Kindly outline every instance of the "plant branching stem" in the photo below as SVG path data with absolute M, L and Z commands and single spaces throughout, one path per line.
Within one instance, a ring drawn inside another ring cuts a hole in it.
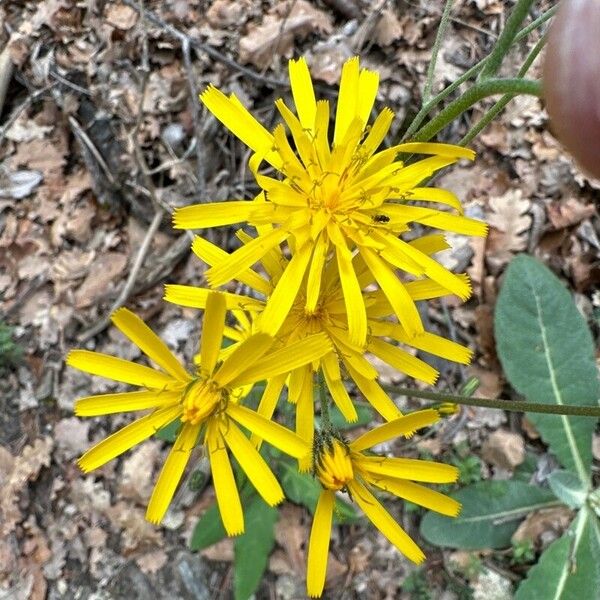
M 441 102 L 460 86 L 478 73 L 485 65 L 490 57 L 486 57 L 469 69 L 461 76 L 424 104 L 411 123 L 411 124 L 403 136 L 401 141 L 405 141 L 411 139 L 429 113 Z M 558 6 L 554 6 L 541 15 L 526 27 L 520 31 L 514 39 L 514 42 L 518 42 L 549 20 L 556 12 Z
M 317 376 L 320 404 L 320 408 L 322 429 L 326 431 L 331 429 L 331 423 L 329 411 L 329 400 L 325 381 L 323 371 L 319 369 Z
M 542 87 L 540 81 L 529 80 L 518 78 L 508 79 L 488 79 L 475 84 L 460 97 L 452 102 L 414 135 L 415 141 L 428 141 L 446 126 L 476 103 L 484 98 L 498 94 L 527 94 L 537 96 L 542 96 Z
M 432 55 L 428 67 L 426 81 L 423 90 L 422 99 L 423 103 L 427 102 L 431 95 L 437 59 L 446 30 L 450 21 L 450 15 L 453 4 L 453 0 L 446 0 L 445 4 L 432 50 Z
M 485 79 L 495 76 L 499 69 L 504 58 L 513 44 L 518 33 L 518 29 L 527 16 L 530 10 L 532 5 L 536 0 L 518 0 L 511 12 L 499 37 L 485 65 L 479 75 L 480 79 Z
M 467 133 L 460 141 L 459 144 L 464 146 L 468 144 L 498 115 L 515 96 L 512 94 L 504 94 L 484 115 Z M 520 77 L 524 77 L 535 60 L 545 45 L 547 38 L 545 34 L 536 44 L 527 57 L 516 76 Z
M 515 401 L 470 397 L 442 392 L 435 392 L 396 386 L 381 386 L 384 390 L 398 394 L 436 402 L 449 402 L 458 404 L 518 412 L 528 412 L 572 416 L 583 416 L 600 418 L 600 406 L 549 405 L 522 401 Z

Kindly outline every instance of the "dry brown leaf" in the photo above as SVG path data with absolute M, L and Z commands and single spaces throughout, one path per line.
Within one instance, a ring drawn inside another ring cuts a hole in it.
M 519 526 L 512 537 L 513 543 L 521 542 L 525 540 L 529 540 L 537 544 L 541 542 L 547 544 L 551 541 L 559 537 L 566 530 L 572 519 L 574 512 L 565 506 L 558 506 L 560 507 L 546 509 L 530 513 L 526 518 Z
M 150 496 L 154 483 L 150 475 L 156 461 L 160 454 L 160 444 L 155 441 L 148 441 L 138 447 L 126 457 L 123 463 L 122 472 L 119 482 L 119 492 L 123 498 L 129 498 L 141 503 L 145 503 Z
M 33 445 L 25 447 L 18 456 L 11 461 L 8 457 L 6 449 L 2 449 L 2 461 L 3 467 L 2 480 L 0 484 L 0 521 L 1 525 L 0 530 L 4 536 L 9 534 L 22 517 L 18 505 L 19 495 L 28 482 L 36 479 L 42 467 L 50 465 L 53 442 L 50 437 L 36 439 Z
M 247 20 L 249 11 L 252 7 L 251 0 L 214 0 L 209 7 L 206 13 L 206 17 L 208 22 L 212 27 L 220 29 L 232 26 L 239 26 Z
M 287 560 L 288 572 L 292 572 L 301 578 L 305 568 L 305 548 L 309 534 L 309 525 L 306 512 L 304 508 L 288 503 L 283 506 L 280 510 L 280 518 L 276 524 L 275 529 L 275 538 L 278 544 L 284 549 Z
M 548 207 L 548 217 L 555 229 L 559 229 L 569 227 L 577 224 L 584 220 L 589 218 L 595 215 L 597 211 L 596 207 L 592 204 L 586 204 L 575 198 L 567 198 L 569 199 L 552 202 Z
M 287 0 L 276 5 L 264 18 L 261 24 L 250 28 L 248 34 L 241 38 L 239 44 L 239 52 L 240 60 L 244 63 L 251 63 L 261 69 L 269 66 L 275 56 L 291 56 L 295 40 L 314 32 L 330 33 L 333 27 L 331 17 L 305 0 Z
M 201 556 L 209 560 L 225 562 L 233 562 L 234 558 L 233 540 L 230 538 L 225 538 L 205 549 L 200 552 Z
M 54 432 L 54 438 L 58 447 L 66 460 L 70 460 L 86 450 L 89 445 L 88 435 L 89 435 L 90 422 L 74 417 L 62 419 L 56 424 Z
M 125 30 L 131 29 L 136 23 L 138 19 L 138 15 L 137 11 L 127 5 L 121 4 L 110 3 L 106 6 L 105 13 L 106 22 L 118 29 Z
M 403 37 L 403 26 L 394 12 L 388 9 L 385 9 L 380 12 L 380 17 L 375 27 L 374 34 L 375 39 L 381 47 L 387 47 Z
M 513 253 L 526 249 L 528 240 L 527 233 L 531 225 L 531 216 L 527 214 L 531 205 L 530 200 L 523 198 L 521 190 L 510 190 L 501 196 L 491 197 L 489 201 L 490 213 L 486 219 L 491 227 L 487 242 L 488 250 L 488 261 L 491 267 L 498 269 L 509 261 Z
M 488 463 L 506 470 L 512 470 L 523 462 L 525 458 L 525 451 L 524 440 L 519 434 L 501 429 L 499 429 L 490 435 L 483 445 L 482 450 L 482 456 Z
M 127 262 L 127 257 L 125 254 L 116 252 L 110 252 L 100 255 L 92 265 L 86 278 L 75 294 L 75 306 L 78 308 L 84 308 L 91 305 L 98 299 L 106 295 L 107 290 L 111 288 L 113 284 L 119 280 L 121 275 L 125 269 Z
M 141 571 L 145 573 L 155 573 L 163 567 L 167 563 L 168 557 L 167 553 L 163 550 L 159 549 L 148 553 L 136 558 L 134 562 L 139 566 Z

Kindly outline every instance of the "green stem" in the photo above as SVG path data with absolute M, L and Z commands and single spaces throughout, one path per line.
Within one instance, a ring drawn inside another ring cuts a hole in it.
M 501 64 L 513 43 L 518 32 L 518 29 L 527 16 L 535 0 L 518 0 L 509 16 L 501 33 L 484 67 L 479 75 L 480 79 L 485 79 L 496 75 Z
M 490 57 L 486 57 L 469 69 L 455 81 L 445 88 L 425 104 L 419 111 L 403 136 L 401 141 L 403 142 L 411 138 L 418 129 L 429 113 L 443 100 L 447 97 L 460 86 L 481 70 L 487 62 Z M 530 33 L 550 19 L 556 12 L 558 6 L 554 6 L 535 20 L 528 26 L 520 31 L 513 41 L 517 42 L 526 37 Z
M 495 103 L 484 115 L 479 122 L 475 124 L 459 142 L 459 145 L 465 146 L 471 142 L 506 106 L 515 96 L 514 94 L 505 94 L 502 98 Z M 516 76 L 520 77 L 524 77 L 535 60 L 543 48 L 547 38 L 545 34 L 536 44 L 527 57 Z
M 453 4 L 453 0 L 446 0 L 433 47 L 431 59 L 428 66 L 426 82 L 425 83 L 422 96 L 422 102 L 424 103 L 430 98 L 435 73 L 435 69 L 440 48 L 447 28 L 450 21 L 450 15 Z
M 455 119 L 477 102 L 489 96 L 500 94 L 528 94 L 540 97 L 542 93 L 542 87 L 540 81 L 527 80 L 516 78 L 510 79 L 490 79 L 476 83 L 461 96 L 447 106 L 413 136 L 415 141 L 428 141 Z
M 437 402 L 449 402 L 458 404 L 518 412 L 529 412 L 570 416 L 584 416 L 596 418 L 600 417 L 600 406 L 549 405 L 529 402 L 469 397 L 441 392 L 434 392 L 403 387 L 381 385 L 384 390 L 398 394 Z

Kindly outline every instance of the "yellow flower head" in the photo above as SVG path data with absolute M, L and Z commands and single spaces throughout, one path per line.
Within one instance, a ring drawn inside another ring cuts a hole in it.
M 344 371 L 378 413 L 389 422 L 402 414 L 377 381 L 378 372 L 364 355 L 364 348 L 352 343 L 349 334 L 342 286 L 337 268 L 332 264 L 324 270 L 319 298 L 314 309 L 308 309 L 304 290 L 298 293 L 287 317 L 277 335 L 276 346 L 286 352 L 288 344 L 318 333 L 326 334 L 332 345 L 332 350 L 313 363 L 307 363 L 286 374 L 269 381 L 258 408 L 259 414 L 271 419 L 284 385 L 288 385 L 288 398 L 296 407 L 296 432 L 312 444 L 314 413 L 313 371 L 322 369 L 326 385 L 333 400 L 348 422 L 356 421 L 358 417 L 354 404 L 344 384 L 342 375 Z M 467 365 L 472 355 L 468 348 L 433 333 L 425 332 L 410 337 L 395 317 L 393 309 L 384 293 L 379 290 L 364 293 L 368 329 L 366 350 L 400 372 L 430 384 L 434 383 L 438 375 L 437 370 L 399 345 L 404 345 Z M 267 252 L 261 262 L 268 279 L 249 268 L 239 274 L 239 279 L 251 289 L 252 296 L 226 294 L 228 305 L 238 320 L 238 326 L 227 330 L 225 335 L 239 343 L 260 329 L 264 318 L 264 309 L 290 263 L 278 247 Z M 166 285 L 165 300 L 184 306 L 202 308 L 206 307 L 207 290 L 187 285 Z M 447 295 L 447 290 L 433 280 L 426 277 L 404 284 L 412 302 Z M 192 246 L 194 253 L 210 266 L 221 263 L 228 254 L 204 238 L 196 237 Z M 351 262 L 362 287 L 368 287 L 373 281 L 373 276 L 361 259 L 357 254 Z M 438 235 L 420 239 L 421 250 L 430 253 L 445 248 L 445 241 Z M 250 235 L 238 233 L 245 243 L 251 243 Z M 300 467 L 306 470 L 311 464 L 306 460 Z
M 314 455 L 315 473 L 324 489 L 321 493 L 317 504 L 310 536 L 307 564 L 307 594 L 312 597 L 320 596 L 324 588 L 329 544 L 336 491 L 346 491 L 370 520 L 391 543 L 409 559 L 418 564 L 425 559 L 422 551 L 379 502 L 372 491 L 374 487 L 448 516 L 457 516 L 461 505 L 455 500 L 415 482 L 444 483 L 457 481 L 458 472 L 456 467 L 434 462 L 415 459 L 397 458 L 364 454 L 365 450 L 396 437 L 410 434 L 418 429 L 436 422 L 439 418 L 437 411 L 429 409 L 404 416 L 371 430 L 348 444 L 334 437 L 324 442 L 318 439 L 313 448 Z
M 474 159 L 472 150 L 446 144 L 408 143 L 377 151 L 391 125 L 394 115 L 387 107 L 377 117 L 371 126 L 367 126 L 378 88 L 378 74 L 359 67 L 359 59 L 355 57 L 346 62 L 342 70 L 332 146 L 329 141 L 329 102 L 316 100 L 308 68 L 304 59 L 289 62 L 289 75 L 297 115 L 290 110 L 282 99 L 276 101 L 276 106 L 291 135 L 295 149 L 291 147 L 283 124 L 277 125 L 272 133 L 259 124 L 234 95 L 228 97 L 211 85 L 201 96 L 203 103 L 221 122 L 254 151 L 250 166 L 262 191 L 253 201 L 237 200 L 179 208 L 174 214 L 174 227 L 183 229 L 222 226 L 246 221 L 258 227 L 259 235 L 206 272 L 210 286 L 216 287 L 239 277 L 242 272 L 286 240 L 295 253 L 265 308 L 261 327 L 264 332 L 275 335 L 285 319 L 300 288 L 306 286 L 305 302 L 309 310 L 315 310 L 320 291 L 322 270 L 331 259 L 339 271 L 351 343 L 364 346 L 367 334 L 367 316 L 359 279 L 353 265 L 353 254 L 357 251 L 410 337 L 423 332 L 423 326 L 414 302 L 394 271 L 400 269 L 414 277 L 428 277 L 461 298 L 469 297 L 471 287 L 464 279 L 453 275 L 421 249 L 399 237 L 410 230 L 412 222 L 467 235 L 485 235 L 487 225 L 463 216 L 460 201 L 450 192 L 442 189 L 419 187 L 421 182 L 438 170 L 461 158 Z M 422 153 L 434 156 L 407 165 L 395 159 L 400 154 Z M 280 178 L 266 176 L 257 172 L 263 160 L 279 172 Z M 455 212 L 408 204 L 413 201 L 446 205 Z
M 256 382 L 278 376 L 307 362 L 317 360 L 331 349 L 327 337 L 321 334 L 305 338 L 290 346 L 287 358 L 273 349 L 273 338 L 263 333 L 250 336 L 223 357 L 221 350 L 228 297 L 220 293 L 212 292 L 207 295 L 200 350 L 201 355 L 198 373 L 189 374 L 160 339 L 133 312 L 121 308 L 112 315 L 112 322 L 160 368 L 155 369 L 101 353 L 75 349 L 68 355 L 67 364 L 89 373 L 141 387 L 141 391 L 91 396 L 76 401 L 75 411 L 78 416 L 93 416 L 150 409 L 149 413 L 116 432 L 86 452 L 78 461 L 82 470 L 88 472 L 106 463 L 154 434 L 157 430 L 178 419 L 182 421 L 182 427 L 163 467 L 149 502 L 146 517 L 155 524 L 162 520 L 189 459 L 191 451 L 201 439 L 208 451 L 217 499 L 225 528 L 231 536 L 245 531 L 242 510 L 228 454 L 229 449 L 267 504 L 273 505 L 283 501 L 283 492 L 269 467 L 239 427 L 241 425 L 291 456 L 301 459 L 309 453 L 309 446 L 304 440 L 285 428 L 240 405 L 244 395 Z

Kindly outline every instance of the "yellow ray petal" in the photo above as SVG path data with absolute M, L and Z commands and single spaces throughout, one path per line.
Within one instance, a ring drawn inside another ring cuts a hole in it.
M 127 337 L 135 344 L 153 361 L 173 377 L 184 382 L 190 381 L 191 377 L 182 366 L 166 345 L 139 317 L 129 310 L 125 308 L 120 308 L 111 315 L 111 319 L 115 326 Z
M 382 477 L 378 475 L 372 483 L 383 490 L 428 509 L 450 517 L 457 517 L 461 508 L 461 504 L 457 501 L 450 497 L 419 484 L 404 480 Z
M 306 381 L 297 400 L 296 409 L 296 418 L 295 427 L 296 433 L 306 444 L 308 448 L 313 448 L 314 432 L 314 391 L 312 377 L 311 373 L 311 379 Z M 312 454 L 310 451 L 302 457 L 298 457 L 298 468 L 300 472 L 308 472 L 312 467 Z
M 422 267 L 425 275 L 436 281 L 441 285 L 445 287 L 452 293 L 458 295 L 461 299 L 465 300 L 470 296 L 471 288 L 463 279 L 452 273 L 435 260 L 419 251 L 419 250 L 392 235 L 386 235 L 385 240 L 391 248 L 403 254 L 407 255 Z
M 319 497 L 313 520 L 309 542 L 307 562 L 307 574 L 306 578 L 307 590 L 308 597 L 320 597 L 324 588 L 328 558 L 328 552 L 330 540 L 334 504 L 335 500 L 334 492 L 327 490 L 323 490 Z
M 229 257 L 229 254 L 214 244 L 199 236 L 195 236 L 192 246 L 192 251 L 210 267 L 218 264 Z M 237 279 L 257 291 L 265 295 L 270 295 L 272 288 L 271 284 L 253 270 L 248 269 L 238 274 Z M 228 303 L 228 309 L 232 308 Z
M 234 381 L 240 374 L 253 366 L 269 349 L 272 345 L 274 340 L 271 336 L 263 333 L 257 333 L 242 341 L 226 359 L 215 374 L 213 378 L 216 383 L 222 387 L 227 386 L 238 387 L 239 383 L 234 383 Z M 256 379 L 245 383 L 256 383 Z
M 322 332 L 292 343 L 281 349 L 263 356 L 262 360 L 249 367 L 231 382 L 232 386 L 247 384 L 268 379 L 277 375 L 290 372 L 299 367 L 319 359 L 333 348 L 328 336 Z
M 201 355 L 200 366 L 201 371 L 204 377 L 208 377 L 213 372 L 218 359 L 222 343 L 226 312 L 226 302 L 223 294 L 216 292 L 211 292 L 207 299 L 202 328 L 200 354 Z
M 367 347 L 367 349 L 385 362 L 400 371 L 410 376 L 430 384 L 434 384 L 438 376 L 438 371 L 423 361 L 396 346 L 387 343 L 377 338 L 371 338 Z
M 429 235 L 421 236 L 412 241 L 408 242 L 412 247 L 429 256 L 438 252 L 451 248 L 443 234 L 431 234 Z
M 450 144 L 421 142 L 410 142 L 394 146 L 398 152 L 407 153 L 429 154 L 452 158 L 462 158 L 470 160 L 474 160 L 476 155 L 474 151 L 470 149 Z
M 298 401 L 305 385 L 312 384 L 313 375 L 312 366 L 308 364 L 300 367 L 292 371 L 287 382 L 288 393 L 287 400 L 292 404 L 297 404 Z M 310 383 L 308 380 L 310 377 Z
M 87 451 L 79 458 L 78 463 L 81 469 L 86 473 L 102 465 L 123 453 L 142 441 L 148 438 L 161 428 L 176 419 L 181 413 L 181 406 L 177 404 L 159 409 L 148 415 L 136 420 L 108 437 Z
M 316 108 L 316 101 L 311 78 L 305 58 L 302 57 L 297 60 L 290 60 L 288 65 L 291 88 L 296 109 L 298 116 L 303 128 L 313 132 L 315 122 Z
M 277 99 L 275 104 L 291 133 L 298 153 L 306 170 L 311 178 L 316 175 L 315 169 L 317 162 L 317 157 L 315 149 L 309 137 L 303 128 L 299 120 L 287 106 L 282 99 Z
M 407 336 L 400 326 L 393 325 L 390 331 L 389 335 L 398 341 L 409 344 L 415 348 L 446 359 L 463 364 L 469 364 L 473 353 L 470 349 L 462 345 L 438 335 L 428 332 L 412 337 Z
M 394 118 L 394 114 L 392 110 L 386 107 L 379 113 L 361 147 L 361 151 L 365 153 L 365 158 L 370 158 L 370 157 L 384 140 L 390 128 Z
M 270 296 L 276 283 L 280 278 L 289 261 L 283 254 L 280 247 L 277 245 L 267 251 L 260 261 L 270 281 L 269 285 L 270 287 L 269 291 L 264 293 L 266 296 Z M 235 235 L 245 244 L 251 242 L 254 238 L 242 230 L 238 230 Z M 268 228 L 260 226 L 256 228 L 259 236 L 273 231 L 273 227 Z
M 167 391 L 153 390 L 151 391 L 144 391 L 97 395 L 81 398 L 76 401 L 74 409 L 76 415 L 84 417 L 113 414 L 123 412 L 129 412 L 148 409 L 166 405 L 177 401 L 182 397 L 183 391 Z
M 370 473 L 377 475 L 382 475 L 395 478 L 432 483 L 451 483 L 456 481 L 458 477 L 458 469 L 454 466 L 436 462 L 417 459 L 382 457 L 374 456 L 362 456 L 356 459 L 357 463 L 362 468 Z
M 229 98 L 213 86 L 209 86 L 200 96 L 201 100 L 214 116 L 245 144 L 259 154 L 263 155 L 265 159 L 276 168 L 280 168 L 280 161 L 278 155 L 270 151 L 273 145 L 273 139 L 271 135 L 250 113 L 235 97 Z
M 232 423 L 221 426 L 221 432 L 229 448 L 244 472 L 256 490 L 269 506 L 273 506 L 283 501 L 284 497 L 282 489 L 270 468 L 256 449 L 249 439 L 245 437 L 238 427 Z
M 357 108 L 357 115 L 363 123 L 363 127 L 368 122 L 377 94 L 379 83 L 379 73 L 375 71 L 371 71 L 366 69 L 362 69 L 359 76 L 358 85 Z
M 446 295 L 448 295 L 448 289 L 442 286 L 437 282 L 429 278 L 419 280 L 406 283 L 406 287 L 414 301 L 436 298 Z M 468 287 L 468 296 L 471 296 L 471 288 L 470 279 L 467 274 L 454 274 Z
M 181 387 L 182 382 L 163 372 L 119 358 L 101 353 L 85 350 L 73 350 L 67 356 L 66 363 L 70 366 L 94 375 L 100 376 L 109 379 L 147 388 L 160 389 L 166 390 Z
M 276 246 L 288 237 L 288 232 L 280 228 L 277 228 L 268 233 L 259 236 L 235 251 L 219 264 L 212 267 L 206 271 L 206 276 L 211 286 L 216 287 L 236 278 L 240 274 L 257 262 L 272 248 Z
M 328 251 L 328 244 L 325 239 L 325 235 L 319 235 L 315 244 L 307 280 L 306 303 L 305 307 L 308 312 L 315 312 L 321 289 L 322 277 L 324 266 Z
M 336 354 L 332 352 L 325 355 L 321 360 L 326 384 L 336 405 L 348 423 L 358 421 L 358 415 L 344 384 L 341 379 L 341 374 Z
M 165 290 L 164 300 L 182 306 L 194 308 L 204 309 L 206 306 L 207 299 L 212 290 L 193 286 L 174 284 L 166 284 Z M 265 307 L 263 302 L 252 297 L 225 292 L 221 292 L 225 301 L 228 310 L 237 310 L 259 312 Z
M 349 336 L 351 343 L 360 346 L 364 346 L 366 340 L 367 330 L 367 316 L 361 289 L 352 263 L 352 256 L 344 242 L 343 246 L 336 246 L 336 254 L 337 262 L 348 318 L 348 324 Z
M 432 409 L 427 409 L 408 414 L 395 419 L 383 425 L 378 426 L 362 435 L 349 444 L 352 450 L 359 452 L 397 437 L 408 435 L 423 427 L 433 424 L 439 420 L 439 415 L 437 411 Z
M 311 185 L 310 180 L 303 165 L 292 149 L 288 141 L 285 128 L 283 124 L 279 123 L 275 128 L 273 133 L 275 142 L 275 147 L 282 159 L 282 165 L 281 170 L 288 178 L 301 187 Z
M 296 298 L 299 289 L 302 283 L 312 253 L 312 249 L 311 245 L 307 244 L 295 253 L 281 277 L 261 314 L 258 326 L 259 330 L 264 332 L 270 335 L 275 336 L 286 318 Z
M 419 547 L 397 523 L 373 495 L 361 484 L 358 481 L 354 480 L 349 483 L 349 488 L 355 501 L 360 507 L 369 519 L 390 542 L 403 554 L 414 563 L 419 564 L 425 559 L 425 556 Z
M 241 502 L 224 440 L 215 421 L 211 419 L 207 427 L 206 440 L 216 498 L 224 528 L 229 536 L 239 535 L 244 532 L 244 520 Z
M 335 122 L 334 141 L 334 145 L 340 144 L 344 137 L 350 124 L 357 115 L 357 105 L 359 89 L 359 57 L 353 57 L 346 61 L 343 66 L 340 81 L 338 99 Z
M 314 131 L 314 145 L 320 165 L 328 165 L 331 154 L 328 135 L 329 127 L 329 102 L 326 100 L 319 100 L 317 103 Z
M 157 524 L 162 520 L 172 499 L 189 459 L 191 452 L 195 446 L 201 424 L 193 425 L 184 424 L 182 429 L 173 445 L 163 466 L 149 501 L 146 513 L 146 519 L 152 523 Z
M 414 201 L 420 201 L 433 202 L 447 205 L 457 210 L 460 215 L 462 215 L 464 211 L 461 202 L 457 196 L 451 192 L 447 190 L 439 188 L 432 188 L 425 187 L 421 188 L 414 188 L 410 191 L 410 195 L 407 196 L 407 200 Z
M 173 214 L 173 228 L 178 229 L 198 229 L 229 225 L 250 220 L 253 215 L 271 214 L 274 208 L 269 205 L 260 205 L 252 201 L 226 201 L 197 204 L 176 209 Z
M 345 360 L 346 367 L 351 377 L 365 398 L 382 417 L 388 421 L 396 420 L 403 415 L 398 408 L 376 381 L 365 377 L 357 371 Z
M 299 438 L 296 434 L 282 426 L 259 415 L 255 412 L 245 407 L 230 402 L 226 410 L 228 415 L 250 431 L 267 442 L 289 455 L 295 458 L 299 458 L 303 457 L 310 452 L 310 448 L 305 441 Z
M 415 335 L 424 331 L 420 316 L 416 306 L 405 287 L 396 274 L 377 254 L 370 250 L 364 247 L 360 249 L 361 254 L 370 270 L 393 308 L 394 312 L 402 324 L 409 335 Z
M 286 378 L 286 374 L 282 374 L 269 380 L 261 397 L 257 411 L 258 414 L 266 419 L 271 420 L 274 413 L 282 391 Z M 261 438 L 255 434 L 252 434 L 251 441 L 259 449 L 262 442 Z

